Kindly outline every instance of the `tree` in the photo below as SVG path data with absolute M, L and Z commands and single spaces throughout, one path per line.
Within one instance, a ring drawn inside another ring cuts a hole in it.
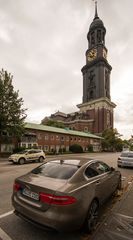
M 3 68 L 0 72 L 0 140 L 1 142 L 5 142 L 8 141 L 10 135 L 11 136 L 17 138 L 21 136 L 24 130 L 24 121 L 26 117 L 25 111 L 27 110 L 23 108 L 23 99 L 21 98 L 19 98 L 19 91 L 15 91 L 13 86 L 12 83 L 13 76 L 11 74 L 6 71 L 3 70 Z
M 65 126 L 63 122 L 61 122 L 54 120 L 48 119 L 47 122 L 43 123 L 43 122 L 42 120 L 42 124 L 55 127 L 60 128 L 65 128 Z
M 103 139 L 102 140 L 102 149 L 105 151 L 122 151 L 123 146 L 123 142 L 121 138 L 120 140 L 120 136 L 122 136 L 118 133 L 117 129 L 106 129 L 102 134 Z
M 73 152 L 74 153 L 83 153 L 83 149 L 81 145 L 77 144 L 74 144 L 69 147 L 69 151 Z

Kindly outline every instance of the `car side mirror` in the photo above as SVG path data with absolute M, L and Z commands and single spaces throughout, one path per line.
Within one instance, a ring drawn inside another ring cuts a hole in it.
M 114 169 L 116 168 L 111 167 L 110 170 L 111 172 L 116 170 Z

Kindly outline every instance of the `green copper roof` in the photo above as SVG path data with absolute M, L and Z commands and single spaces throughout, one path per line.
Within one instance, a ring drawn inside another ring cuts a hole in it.
M 78 131 L 71 130 L 68 128 L 61 128 L 53 127 L 45 125 L 32 123 L 26 123 L 25 126 L 26 129 L 32 129 L 44 131 L 57 133 L 62 134 L 72 135 L 84 137 L 99 139 L 103 139 L 102 138 L 96 135 L 90 133 Z

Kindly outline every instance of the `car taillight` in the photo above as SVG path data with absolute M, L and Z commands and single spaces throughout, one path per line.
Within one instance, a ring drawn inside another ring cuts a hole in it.
M 21 188 L 20 184 L 15 182 L 13 186 L 14 191 L 16 192 L 20 190 Z
M 76 198 L 75 198 L 71 196 L 58 196 L 49 194 L 41 193 L 40 194 L 40 201 L 43 202 L 51 204 L 60 205 L 68 205 L 76 202 L 77 201 Z

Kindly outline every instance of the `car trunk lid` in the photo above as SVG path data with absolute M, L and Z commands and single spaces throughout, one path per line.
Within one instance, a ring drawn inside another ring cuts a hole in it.
M 49 208 L 51 204 L 51 200 L 55 194 L 59 189 L 64 188 L 64 187 L 67 183 L 67 180 L 57 179 L 47 177 L 39 175 L 36 175 L 31 173 L 19 178 L 17 181 L 18 185 L 19 183 L 19 188 L 17 185 L 17 196 L 20 200 L 21 201 L 25 202 L 25 204 L 27 204 L 31 205 L 36 208 L 40 208 L 41 210 L 45 211 Z

